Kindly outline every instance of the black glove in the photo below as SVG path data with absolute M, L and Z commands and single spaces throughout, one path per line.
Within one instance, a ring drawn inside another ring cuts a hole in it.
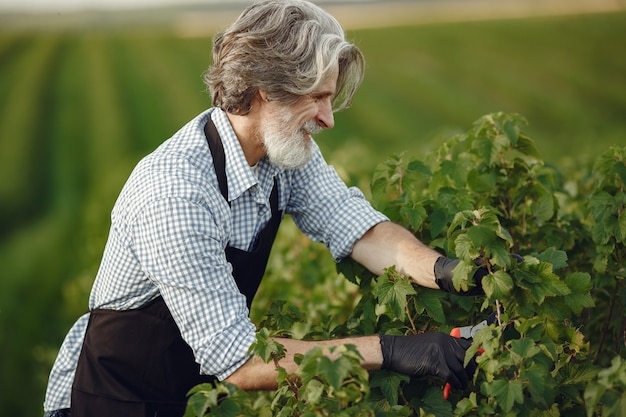
M 481 266 L 475 273 L 473 277 L 475 286 L 466 291 L 457 291 L 453 284 L 452 278 L 454 269 L 460 261 L 459 259 L 451 259 L 441 256 L 435 261 L 434 270 L 435 280 L 440 289 L 456 295 L 473 296 L 484 295 L 484 292 L 482 288 L 482 278 L 488 274 L 487 267 Z
M 454 269 L 461 260 L 456 259 L 454 260 L 441 256 L 435 261 L 434 270 L 435 280 L 440 289 L 456 295 L 469 296 L 485 295 L 482 286 L 482 278 L 488 274 L 487 268 L 483 265 L 477 264 L 479 267 L 474 274 L 473 279 L 475 286 L 466 291 L 457 291 L 453 284 L 452 278 Z M 510 256 L 516 259 L 518 263 L 523 261 L 523 258 L 518 254 L 515 253 Z
M 466 370 L 463 365 L 466 351 L 472 344 L 468 339 L 456 338 L 440 332 L 433 332 L 416 335 L 402 336 L 380 335 L 380 340 L 383 357 L 382 368 L 412 376 L 436 376 L 451 384 L 452 387 L 459 390 L 467 387 L 468 381 L 476 369 L 476 363 L 472 361 Z

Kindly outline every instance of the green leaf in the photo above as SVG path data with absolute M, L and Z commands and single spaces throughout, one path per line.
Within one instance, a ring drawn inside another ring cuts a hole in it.
M 521 134 L 518 138 L 517 144 L 515 147 L 515 149 L 524 154 L 530 156 L 534 158 L 540 159 L 541 157 L 539 152 L 535 145 L 534 141 L 530 138 L 525 135 Z
M 520 132 L 520 128 L 519 128 L 517 120 L 508 120 L 504 122 L 502 129 L 504 133 L 507 137 L 510 143 L 514 145 L 518 142 L 518 136 Z
M 456 254 L 460 259 L 466 262 L 470 262 L 474 259 L 478 257 L 480 253 L 478 249 L 474 244 L 473 239 L 467 234 L 459 234 L 454 241 L 454 245 Z
M 344 380 L 348 375 L 351 370 L 352 366 L 348 359 L 340 356 L 337 360 L 333 361 L 325 356 L 318 359 L 317 376 L 326 380 L 336 390 L 340 390 L 342 384 Z
M 528 258 L 527 262 L 521 263 L 521 270 L 517 272 L 520 278 L 518 284 L 527 290 L 527 294 L 532 295 L 534 301 L 539 304 L 543 303 L 545 297 L 560 296 L 566 295 L 570 293 L 570 289 L 565 282 L 560 280 L 558 276 L 553 273 L 552 264 L 545 262 L 534 262 L 532 258 Z
M 621 148 L 614 146 L 612 146 L 597 159 L 594 165 L 593 170 L 605 176 L 604 181 L 609 183 L 613 183 L 612 179 L 619 183 L 622 184 L 626 183 L 626 168 L 625 164 L 626 152 L 626 148 Z
M 481 207 L 478 211 L 477 219 L 478 219 L 480 226 L 487 227 L 495 232 L 499 230 L 501 226 L 497 213 L 493 208 L 487 207 Z
M 523 390 L 521 382 L 518 380 L 514 380 L 510 381 L 505 379 L 497 379 L 487 385 L 486 391 L 486 395 L 495 397 L 503 410 L 503 411 L 508 412 L 512 410 L 515 403 L 523 404 Z
M 472 143 L 472 149 L 479 158 L 491 165 L 497 160 L 497 151 L 494 147 L 494 144 L 492 140 L 488 138 L 476 138 Z
M 621 385 L 626 386 L 626 360 L 624 360 L 619 356 L 615 356 L 612 360 L 610 366 L 599 371 L 598 374 L 598 381 L 602 384 L 607 387 L 612 387 L 614 383 L 619 381 Z
M 371 293 L 369 293 L 360 300 L 359 305 L 362 305 L 361 301 L 363 302 L 363 306 L 362 315 L 361 325 L 365 334 L 372 334 L 375 329 L 378 317 L 376 313 L 376 306 L 374 300 L 369 300 L 372 298 Z
M 195 394 L 190 397 L 187 403 L 187 408 L 185 413 L 185 417 L 198 416 L 204 416 L 207 410 L 211 407 L 217 404 L 217 393 L 214 389 L 209 391 L 201 392 Z
M 475 226 L 468 229 L 467 234 L 472 240 L 474 247 L 486 246 L 490 244 L 495 241 L 496 237 L 496 228 L 486 226 L 481 224 L 482 225 Z
M 609 241 L 613 235 L 612 233 L 612 229 L 610 225 L 610 221 L 606 221 L 602 223 L 597 223 L 593 225 L 592 230 L 592 238 L 595 243 L 599 245 L 606 245 Z
M 443 160 L 440 166 L 440 173 L 445 176 L 448 176 L 453 182 L 459 186 L 466 183 L 467 179 L 467 174 L 463 168 L 459 166 L 455 161 L 447 160 Z
M 464 229 L 467 223 L 473 221 L 479 215 L 478 211 L 474 210 L 465 210 L 456 213 L 452 221 L 448 230 L 448 235 L 449 239 L 452 236 L 455 229 Z
M 317 404 L 324 393 L 325 387 L 323 383 L 317 380 L 313 379 L 307 385 L 303 395 L 302 400 L 309 404 Z
M 417 172 L 428 176 L 432 176 L 432 172 L 428 166 L 423 162 L 418 160 L 413 160 L 408 164 L 407 169 L 411 172 Z
M 431 291 L 426 289 L 418 292 L 415 301 L 418 306 L 423 305 L 428 315 L 438 322 L 443 324 L 445 321 L 445 315 L 441 301 L 441 297 L 442 295 L 440 291 Z
M 380 389 L 388 403 L 393 406 L 398 404 L 398 400 L 400 385 L 402 382 L 407 383 L 411 380 L 408 376 L 388 371 L 381 370 L 373 373 L 370 380 L 370 387 L 373 388 L 381 388 Z
M 457 291 L 461 290 L 466 291 L 469 289 L 469 285 L 473 285 L 475 283 L 470 283 L 469 277 L 473 277 L 476 267 L 471 263 L 461 261 L 457 265 L 453 271 L 452 281 L 454 287 Z
M 268 314 L 274 321 L 277 330 L 281 331 L 291 329 L 295 323 L 301 322 L 305 320 L 305 315 L 292 305 L 288 305 L 286 301 L 282 300 L 275 300 L 270 306 Z
M 463 398 L 456 404 L 455 415 L 463 416 L 468 415 L 475 409 L 477 408 L 477 401 L 475 392 L 471 392 L 468 398 Z
M 443 232 L 446 227 L 447 223 L 447 219 L 446 215 L 444 211 L 440 209 L 436 209 L 430 214 L 430 218 L 431 238 L 435 239 L 441 232 Z
M 567 262 L 568 258 L 566 252 L 550 247 L 535 257 L 543 262 L 551 263 L 553 266 L 553 270 L 561 269 L 567 266 Z
M 405 205 L 400 209 L 400 213 L 406 221 L 406 226 L 411 228 L 413 230 L 418 230 L 421 228 L 424 221 L 428 216 L 426 210 L 422 204 L 417 203 L 410 206 Z
M 264 362 L 268 363 L 271 359 L 282 359 L 285 355 L 285 351 L 284 346 L 271 337 L 269 330 L 266 328 L 262 328 L 258 330 L 256 337 L 256 341 L 251 348 L 254 352 L 256 354 L 262 358 Z
M 228 398 L 221 400 L 218 406 L 211 409 L 210 415 L 217 417 L 236 417 L 241 415 L 241 410 L 239 406 L 236 401 L 231 398 Z
M 611 212 L 614 205 L 614 198 L 611 194 L 606 191 L 602 190 L 592 195 L 588 202 L 588 206 L 592 215 L 596 221 L 601 221 L 605 216 Z
M 543 222 L 547 221 L 553 217 L 555 210 L 554 197 L 549 193 L 545 192 L 540 195 L 537 199 L 533 200 L 531 207 L 531 212 L 534 217 L 538 220 Z
M 621 162 L 616 163 L 613 173 L 614 172 L 618 178 L 617 182 L 622 184 L 626 184 L 626 160 L 625 162 L 623 158 Z
M 588 416 L 593 416 L 597 405 L 601 400 L 607 388 L 597 383 L 589 383 L 586 387 L 583 395 Z
M 513 239 L 509 232 L 504 228 L 500 226 L 496 231 L 496 235 L 501 239 L 508 243 L 508 247 L 512 247 L 513 245 Z
M 309 380 L 313 379 L 317 375 L 318 369 L 318 362 L 321 357 L 325 356 L 321 347 L 319 346 L 315 346 L 303 354 L 299 354 L 296 362 L 299 366 L 299 372 L 303 381 L 303 384 L 307 384 Z
M 276 417 L 291 417 L 295 415 L 297 415 L 298 414 L 294 413 L 294 407 L 290 406 L 285 406 L 281 408 L 276 415 Z
M 497 185 L 497 181 L 495 173 L 490 171 L 490 172 L 479 173 L 477 170 L 471 170 L 468 176 L 467 182 L 471 190 L 477 193 L 482 193 L 490 191 L 494 189 Z
M 347 257 L 349 258 L 345 258 L 336 264 L 336 269 L 339 274 L 342 275 L 350 282 L 358 285 L 358 277 L 360 277 L 364 271 L 364 267 L 363 267 L 351 258 Z
M 452 404 L 448 401 L 443 399 L 441 388 L 437 387 L 430 387 L 422 398 L 416 398 L 410 402 L 415 408 L 419 408 L 429 415 L 440 417 L 452 417 L 453 413 Z
M 605 399 L 603 407 L 603 417 L 624 417 L 626 410 L 626 391 L 622 392 L 620 396 L 619 392 L 611 391 L 609 395 L 605 395 Z
M 215 389 L 213 383 L 203 383 L 193 387 L 188 391 L 187 396 L 198 393 L 203 392 L 207 392 Z
M 573 367 L 568 368 L 568 372 L 566 376 L 562 381 L 562 385 L 566 385 L 583 384 L 587 385 L 595 378 L 598 373 L 598 368 L 593 365 L 589 363 L 585 364 L 583 363 Z
M 557 276 L 553 274 L 543 282 L 543 286 L 546 291 L 546 295 L 551 296 L 562 296 L 569 295 L 571 292 L 569 288 L 566 283 Z
M 596 306 L 590 293 L 592 287 L 591 278 L 588 273 L 576 272 L 567 275 L 565 278 L 565 282 L 571 292 L 571 294 L 565 296 L 564 300 L 574 313 L 580 314 L 584 308 L 590 308 Z
M 563 329 L 561 324 L 552 319 L 546 319 L 545 323 L 544 324 L 544 328 L 545 334 L 549 337 L 554 341 L 556 341 L 560 340 L 560 336 L 561 332 Z
M 526 385 L 534 400 L 538 402 L 543 406 L 547 406 L 551 401 L 551 399 L 546 398 L 549 390 L 547 387 L 553 383 L 546 376 L 548 373 L 548 369 L 536 363 L 527 368 L 522 368 L 520 377 L 528 383 Z
M 372 292 L 378 299 L 380 304 L 386 305 L 390 307 L 396 317 L 403 321 L 405 317 L 406 299 L 408 295 L 415 294 L 415 290 L 410 282 L 395 272 L 395 269 L 391 268 L 384 273 L 386 274 L 379 278 Z
M 523 338 L 519 339 L 515 339 L 511 341 L 511 352 L 518 356 L 522 360 L 530 358 L 537 354 L 541 351 L 535 344 L 534 340 L 529 338 Z
M 504 245 L 500 242 L 499 242 L 485 248 L 486 253 L 489 258 L 491 263 L 498 266 L 502 267 L 506 267 L 510 266 L 511 262 L 511 255 L 507 246 L 509 245 Z
M 507 296 L 513 288 L 514 284 L 512 279 L 509 274 L 502 270 L 498 270 L 491 274 L 486 275 L 482 280 L 482 285 L 486 295 L 491 298 L 501 298 Z

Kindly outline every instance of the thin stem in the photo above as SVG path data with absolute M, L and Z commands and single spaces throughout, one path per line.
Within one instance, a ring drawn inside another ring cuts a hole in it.
M 502 326 L 501 315 L 501 305 L 498 299 L 496 299 L 496 317 L 498 324 L 498 326 Z
M 408 306 L 408 301 L 407 304 L 405 306 L 406 313 L 412 329 L 414 334 L 417 334 L 417 330 L 416 329 L 415 324 L 410 314 L 410 312 Z
M 605 325 L 603 329 L 600 342 L 597 349 L 596 354 L 594 361 L 597 364 L 608 332 L 609 331 L 609 327 L 612 321 L 613 312 L 617 296 L 617 291 L 614 291 L 611 295 L 611 300 L 609 312 L 609 316 L 606 321 Z

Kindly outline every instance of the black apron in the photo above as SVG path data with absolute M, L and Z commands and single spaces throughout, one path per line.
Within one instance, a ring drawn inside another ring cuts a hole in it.
M 180 417 L 184 414 L 187 399 L 186 394 L 194 385 L 215 380 L 213 376 L 201 375 L 190 346 L 184 341 L 163 298 L 159 297 L 140 308 L 124 311 L 97 309 L 91 311 L 72 389 L 71 408 L 71 417 L 115 417 L 119 416 Z M 239 289 L 245 296 L 249 308 L 263 277 L 272 245 L 283 215 L 278 209 L 278 189 L 275 181 L 270 200 L 272 218 L 259 235 L 251 252 L 231 247 L 226 247 L 226 257 L 233 267 L 233 275 Z M 221 194 L 227 200 L 228 190 L 225 171 L 225 157 L 221 140 L 210 117 L 204 131 L 212 154 Z

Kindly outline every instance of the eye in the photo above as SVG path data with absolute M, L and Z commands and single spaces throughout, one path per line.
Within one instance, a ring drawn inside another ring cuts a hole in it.
M 326 93 L 317 93 L 319 94 L 314 93 L 308 96 L 316 102 L 317 102 L 325 100 L 331 97 L 333 95 Z

